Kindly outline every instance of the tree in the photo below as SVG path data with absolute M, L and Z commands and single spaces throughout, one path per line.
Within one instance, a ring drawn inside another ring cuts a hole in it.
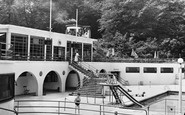
M 34 28 L 45 30 L 49 30 L 50 0 L 2 0 L 0 6 L 0 23 L 12 24 Z M 92 37 L 95 38 L 100 38 L 101 34 L 98 32 L 99 26 L 97 21 L 100 17 L 101 13 L 100 13 L 99 9 L 93 8 L 98 5 L 99 1 L 83 0 L 52 0 L 52 31 L 58 32 L 65 33 L 66 25 L 72 22 L 74 23 L 74 20 L 72 21 L 71 19 L 75 19 L 76 17 L 76 9 L 79 9 L 79 22 L 77 22 L 81 25 L 90 25 L 91 27 L 92 33 Z
M 165 57 L 169 54 L 174 57 L 178 57 L 178 55 L 184 51 L 183 45 L 184 45 L 184 31 L 184 1 L 175 1 L 175 2 L 167 0 L 129 0 L 131 1 L 125 0 L 105 0 L 105 3 L 102 8 L 102 15 L 100 21 L 101 30 L 103 33 L 103 38 L 107 40 L 109 43 L 113 43 L 121 38 L 127 37 L 125 39 L 131 38 L 131 40 L 127 40 L 127 44 L 129 44 L 130 48 L 134 48 L 137 52 L 141 53 L 140 56 L 142 57 L 146 55 L 151 55 L 148 57 L 152 57 L 154 50 L 161 50 L 159 51 L 166 55 L 162 56 Z M 117 34 L 119 32 L 122 37 L 118 37 Z M 165 47 L 168 42 L 169 47 Z M 116 47 L 120 47 L 122 45 L 116 45 Z M 149 50 L 146 53 L 146 49 L 151 49 Z M 121 47 L 124 48 L 124 46 Z
M 5 23 L 5 24 L 9 23 L 10 24 L 15 24 L 13 23 L 17 21 L 17 12 L 18 14 L 17 10 L 18 8 L 15 4 L 15 0 L 3 0 L 1 1 L 0 2 L 0 23 Z
M 165 36 L 163 35 L 161 46 L 164 52 L 169 52 L 172 57 L 179 57 L 180 53 L 184 58 L 184 51 L 185 39 L 184 41 L 185 35 L 185 9 L 185 5 L 184 1 L 178 1 L 174 2 L 168 2 L 167 6 L 163 9 L 162 10 L 161 14 L 159 17 L 158 22 L 159 20 L 159 25 L 163 25 L 163 28 L 164 32 L 158 35 L 162 36 L 163 33 L 165 33 Z

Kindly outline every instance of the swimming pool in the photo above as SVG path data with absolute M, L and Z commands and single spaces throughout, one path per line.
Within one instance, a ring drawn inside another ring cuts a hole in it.
M 178 99 L 178 95 L 171 95 L 169 96 L 168 96 L 151 105 L 149 106 L 149 110 L 151 113 L 155 113 L 157 112 L 161 114 L 162 115 L 176 115 L 178 112 L 179 104 L 177 103 L 179 103 Z M 182 95 L 182 100 L 183 98 L 182 103 L 182 113 L 185 113 L 185 95 Z M 153 115 L 155 114 L 151 114 L 149 115 Z

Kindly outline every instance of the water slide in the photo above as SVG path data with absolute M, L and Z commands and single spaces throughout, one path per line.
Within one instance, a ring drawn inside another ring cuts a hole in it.
M 119 90 L 121 93 L 124 94 L 128 99 L 131 100 L 133 103 L 137 104 L 138 106 L 143 107 L 145 106 L 139 103 L 138 101 L 130 95 L 127 91 L 125 91 L 125 89 L 122 88 L 120 85 L 112 85 L 112 86 L 110 86 L 111 88 L 110 88 L 112 90 L 113 93 L 117 93 L 117 91 L 116 90 Z M 115 98 L 118 99 L 119 97 L 116 96 Z M 116 94 L 114 95 L 115 96 Z M 113 90 L 115 90 L 113 91 Z M 117 95 L 118 95 L 118 94 Z M 120 99 L 119 100 L 120 100 Z

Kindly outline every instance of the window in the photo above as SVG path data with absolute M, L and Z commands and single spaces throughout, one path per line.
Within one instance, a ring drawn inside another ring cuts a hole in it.
M 30 60 L 43 60 L 44 58 L 44 49 L 45 41 L 43 37 L 39 37 L 31 36 L 30 43 Z
M 84 44 L 83 51 L 83 60 L 86 61 L 91 61 L 91 51 L 92 45 L 90 44 Z
M 46 60 L 52 60 L 52 39 L 47 38 L 45 41 L 46 49 Z
M 157 68 L 153 67 L 144 67 L 144 73 L 157 73 Z
M 126 67 L 126 73 L 139 73 L 140 72 L 140 68 L 138 67 Z
M 184 67 L 183 69 L 182 67 L 182 73 L 184 73 L 185 71 Z
M 1 51 L 0 50 L 1 55 L 5 55 L 6 51 L 5 53 L 6 47 L 6 33 L 0 33 L 0 45 L 1 43 L 0 47 Z
M 1 86 L 0 91 L 0 102 L 8 100 L 13 98 L 14 96 L 14 74 L 0 74 L 0 88 Z
M 67 61 L 71 60 L 71 42 L 69 41 L 67 41 L 67 54 L 66 58 L 67 56 Z
M 172 68 L 168 67 L 170 68 L 162 67 L 161 68 L 161 73 L 173 73 L 173 68 Z
M 15 59 L 27 59 L 27 56 L 28 52 L 27 54 L 28 44 L 28 36 L 19 34 L 12 34 L 11 37 L 11 42 L 13 49 L 12 47 L 14 58 Z
M 54 46 L 54 60 L 59 61 L 64 61 L 65 59 L 65 47 L 62 47 Z

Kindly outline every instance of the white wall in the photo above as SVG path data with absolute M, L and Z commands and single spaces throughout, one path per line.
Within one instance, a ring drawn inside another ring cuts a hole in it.
M 157 63 L 159 64 L 153 63 L 123 63 L 103 62 L 89 62 L 89 64 L 93 66 L 99 70 L 104 69 L 108 72 L 109 71 L 120 71 L 120 75 L 123 79 L 128 80 L 131 85 L 137 85 L 141 80 L 145 84 L 154 84 L 158 85 L 163 84 L 174 84 L 175 82 L 175 77 L 179 75 L 178 73 L 179 69 L 179 64 L 175 63 Z M 19 82 L 22 86 L 20 86 L 20 90 L 17 90 L 18 95 L 21 92 L 23 84 L 28 86 L 28 87 L 31 92 L 33 91 L 37 91 L 37 95 L 42 95 L 43 87 L 43 83 L 46 76 L 50 71 L 54 71 L 58 74 L 59 78 L 61 81 L 60 87 L 61 91 L 65 91 L 65 85 L 68 73 L 72 70 L 68 67 L 68 62 L 62 62 L 42 61 L 2 61 L 1 65 L 0 66 L 1 74 L 2 72 L 4 73 L 15 72 L 15 80 L 17 81 L 18 77 L 24 72 L 28 72 L 32 74 L 33 76 L 28 79 L 20 78 L 22 79 L 17 83 L 19 87 Z M 125 70 L 126 67 L 140 67 L 140 73 L 126 73 Z M 157 73 L 143 73 L 143 67 L 157 67 Z M 174 73 L 160 73 L 160 68 L 163 67 L 174 67 Z M 81 82 L 84 76 L 83 74 L 79 73 L 80 78 Z M 76 86 L 75 82 L 71 81 L 71 86 L 72 84 Z M 78 77 L 74 77 L 74 79 L 70 79 L 75 81 L 77 80 L 76 78 Z M 43 73 L 40 77 L 39 73 L 41 72 Z M 65 73 L 63 76 L 63 71 L 65 71 Z
M 16 61 L 14 65 L 13 71 L 15 71 L 15 78 L 16 82 L 18 78 L 23 72 L 28 72 L 32 74 L 34 76 L 30 77 L 29 78 L 27 83 L 27 81 L 22 79 L 20 82 L 25 82 L 31 92 L 37 90 L 38 90 L 38 94 L 35 95 L 42 95 L 43 91 L 43 86 L 44 80 L 47 74 L 51 71 L 53 71 L 57 73 L 61 82 L 60 87 L 61 91 L 65 91 L 65 82 L 68 72 L 69 74 L 68 66 L 68 62 L 59 62 L 37 61 Z M 39 73 L 42 72 L 42 74 L 40 77 Z M 65 75 L 63 75 L 63 71 L 65 71 Z M 20 83 L 22 84 L 24 83 Z
M 0 60 L 0 74 L 9 73 L 14 73 L 13 66 L 14 66 L 14 62 L 12 61 L 4 61 Z
M 14 72 L 15 74 L 15 81 L 17 81 L 17 86 L 15 86 L 16 88 L 15 95 L 23 94 L 23 86 L 26 86 L 30 93 L 32 93 L 36 92 L 36 95 L 41 96 L 42 96 L 43 92 L 43 84 L 46 76 L 49 72 L 54 71 L 59 77 L 59 79 L 60 83 L 50 83 L 48 87 L 54 88 L 58 87 L 59 84 L 60 90 L 60 91 L 64 92 L 65 90 L 67 76 L 72 69 L 68 67 L 68 62 L 64 62 L 46 61 L 8 61 L 7 63 L 3 62 L 4 63 L 0 65 L 0 70 L 3 70 L 3 73 L 7 73 Z M 76 83 L 77 77 L 74 77 L 74 80 L 72 77 L 71 81 L 72 80 L 70 85 L 73 86 L 77 86 L 78 81 Z M 27 77 L 20 77 L 20 76 L 23 72 L 27 72 L 30 73 L 31 76 L 27 75 Z M 82 82 L 84 76 L 82 75 L 84 74 L 79 73 L 80 81 Z M 40 75 L 40 72 L 42 72 L 42 75 Z M 52 87 L 51 86 L 52 84 Z
M 150 83 L 154 85 L 167 84 L 174 84 L 175 82 L 175 76 L 176 76 L 180 75 L 178 74 L 179 68 L 179 64 L 177 63 L 122 63 L 104 62 L 100 63 L 92 62 L 87 62 L 94 67 L 99 70 L 104 69 L 108 72 L 109 71 L 120 71 L 120 75 L 124 80 L 128 80 L 131 85 L 139 85 L 137 84 L 141 81 L 145 84 L 150 84 Z M 125 67 L 140 67 L 140 73 L 126 73 L 125 69 L 127 68 Z M 157 73 L 143 73 L 143 67 L 156 67 L 157 69 Z M 160 73 L 160 68 L 163 67 L 172 67 L 174 68 L 174 72 L 172 73 Z

